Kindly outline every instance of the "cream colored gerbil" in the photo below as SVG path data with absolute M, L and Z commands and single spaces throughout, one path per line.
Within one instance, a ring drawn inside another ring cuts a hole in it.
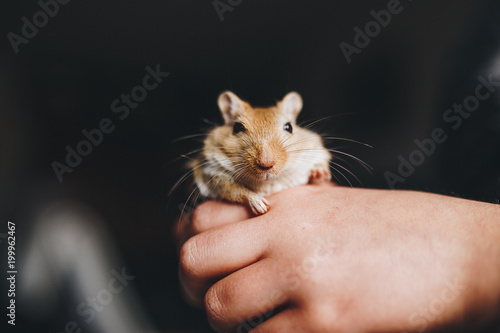
M 331 180 L 329 164 L 332 156 L 324 146 L 321 137 L 312 131 L 297 126 L 296 119 L 302 108 L 303 103 L 300 95 L 295 92 L 288 93 L 276 106 L 265 108 L 253 107 L 230 91 L 226 91 L 219 96 L 218 102 L 225 124 L 214 128 L 207 134 L 201 154 L 189 164 L 194 174 L 195 183 L 204 197 L 222 199 L 232 202 L 247 204 L 255 215 L 266 213 L 270 207 L 268 202 L 264 197 L 289 187 Z

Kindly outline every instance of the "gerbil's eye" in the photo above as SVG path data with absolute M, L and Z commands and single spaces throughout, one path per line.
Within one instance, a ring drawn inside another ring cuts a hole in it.
M 233 131 L 233 135 L 235 135 L 241 132 L 245 132 L 246 130 L 242 123 L 237 122 L 234 124 Z
M 294 132 L 293 131 L 293 130 L 292 126 L 290 122 L 289 122 L 285 124 L 283 128 L 284 130 L 289 132 L 290 133 Z

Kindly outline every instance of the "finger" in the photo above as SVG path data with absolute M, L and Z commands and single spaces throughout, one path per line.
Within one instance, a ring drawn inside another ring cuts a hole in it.
M 249 208 L 244 205 L 213 200 L 202 203 L 193 211 L 186 211 L 179 219 L 176 230 L 177 238 L 179 241 L 179 247 L 189 238 L 202 232 L 228 224 L 245 220 L 254 217 Z M 330 182 L 325 182 L 315 185 L 308 185 L 305 187 L 319 187 L 338 186 L 337 184 Z M 272 206 L 275 199 L 276 195 L 272 195 L 268 198 Z
M 253 217 L 248 208 L 243 205 L 212 200 L 204 203 L 198 206 L 194 211 L 191 221 L 190 229 L 194 235 L 205 231 L 232 223 L 242 221 Z
M 287 292 L 284 281 L 280 276 L 280 272 L 275 264 L 269 259 L 264 259 L 259 262 L 235 272 L 214 284 L 207 292 L 204 299 L 206 311 L 211 325 L 216 331 L 240 331 L 249 323 L 262 322 L 273 315 L 272 311 L 282 306 L 287 300 Z
M 254 324 L 259 326 L 250 326 L 251 328 L 256 327 L 250 332 L 255 333 L 285 333 L 292 332 L 296 333 L 305 332 L 311 332 L 311 329 L 307 329 L 303 326 L 306 321 L 304 320 L 302 312 L 295 308 L 288 308 L 272 317 L 266 321 L 259 325 L 259 322 L 253 323 L 249 323 L 250 325 Z
M 176 232 L 179 243 L 181 245 L 188 239 L 193 236 L 208 230 L 223 226 L 227 224 L 241 221 L 252 217 L 253 216 L 247 207 L 239 204 L 234 204 L 213 200 L 200 204 L 191 214 L 185 214 L 178 220 Z
M 211 282 L 253 263 L 262 257 L 268 245 L 269 235 L 268 229 L 263 227 L 262 223 L 267 221 L 263 216 L 258 218 L 228 225 L 202 233 L 189 239 L 181 248 L 180 255 L 179 273 L 182 285 L 190 299 L 196 302 L 202 301 L 204 294 Z

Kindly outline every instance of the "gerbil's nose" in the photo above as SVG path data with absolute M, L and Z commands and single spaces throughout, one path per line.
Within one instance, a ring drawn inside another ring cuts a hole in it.
M 257 161 L 258 166 L 262 169 L 267 170 L 271 169 L 276 164 L 275 160 L 271 154 L 267 153 L 262 153 L 259 157 Z

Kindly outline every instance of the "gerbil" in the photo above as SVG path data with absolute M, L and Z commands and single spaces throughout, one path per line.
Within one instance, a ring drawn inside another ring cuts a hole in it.
M 201 154 L 190 162 L 196 184 L 202 195 L 208 198 L 217 198 L 248 205 L 255 215 L 266 213 L 270 207 L 268 201 L 263 197 L 286 188 L 311 183 L 331 180 L 329 164 L 332 157 L 329 151 L 325 148 L 319 135 L 295 124 L 303 104 L 301 96 L 295 92 L 288 93 L 277 105 L 267 108 L 253 107 L 230 91 L 225 91 L 218 97 L 218 104 L 224 120 L 224 125 L 216 127 L 207 134 Z

